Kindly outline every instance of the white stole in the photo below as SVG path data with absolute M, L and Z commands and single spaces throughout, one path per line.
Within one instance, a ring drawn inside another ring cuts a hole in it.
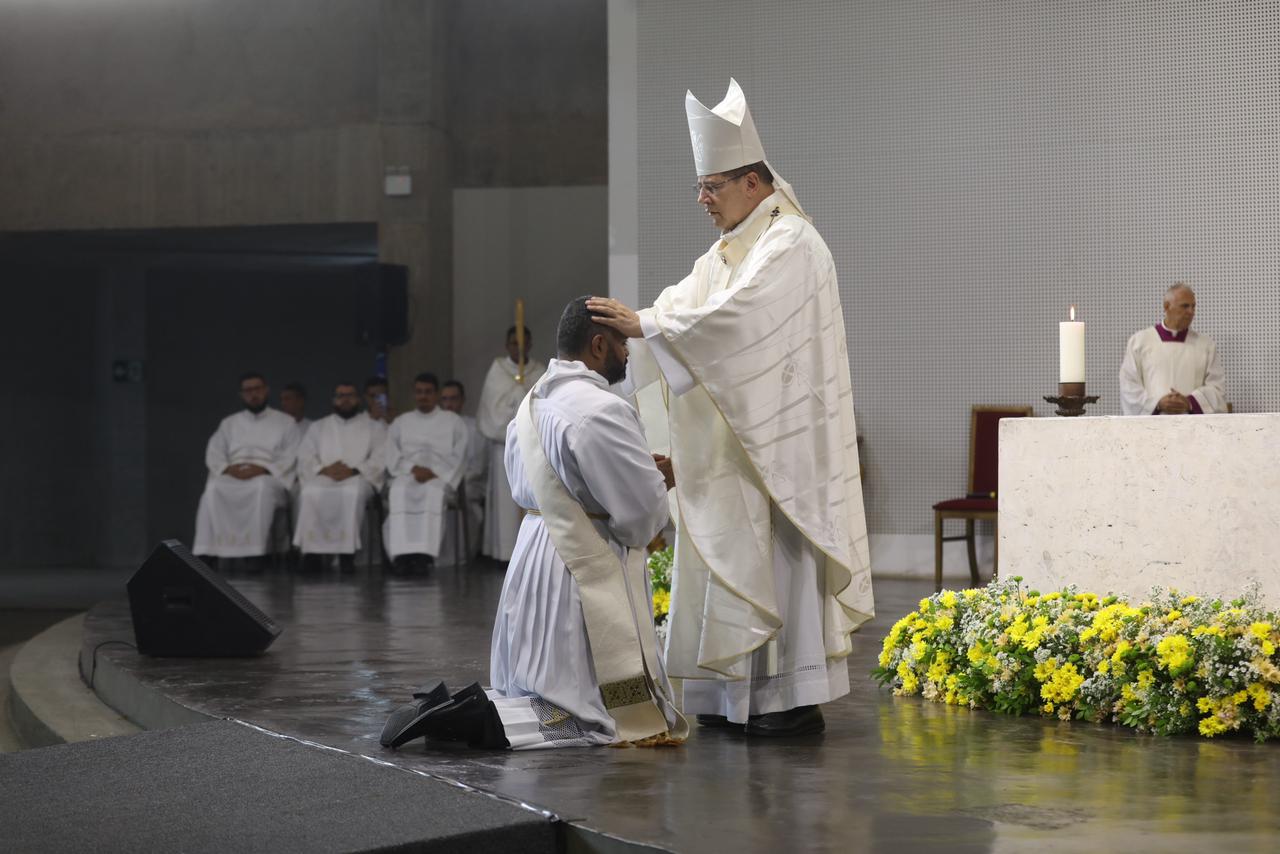
M 666 733 L 682 741 L 688 734 L 687 722 L 676 712 L 677 725 L 669 731 L 666 718 L 655 697 L 661 691 L 652 674 L 660 672 L 653 631 L 640 631 L 641 619 L 652 625 L 652 611 L 644 580 L 644 564 L 642 550 L 628 550 L 627 562 L 620 561 L 606 540 L 596 531 L 585 512 L 564 486 L 546 458 L 532 414 L 532 392 L 520 403 L 516 427 L 521 457 L 547 531 L 556 551 L 577 583 L 597 680 L 605 709 L 615 722 L 618 740 L 635 741 Z

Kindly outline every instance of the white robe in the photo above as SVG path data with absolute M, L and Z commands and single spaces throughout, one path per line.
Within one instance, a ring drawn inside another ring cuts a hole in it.
M 664 291 L 653 308 L 640 312 L 645 339 L 633 346 L 632 379 L 640 390 L 661 372 L 679 504 L 667 667 L 672 676 L 684 679 L 685 712 L 719 714 L 741 723 L 750 716 L 827 702 L 848 692 L 849 634 L 874 613 L 844 326 L 833 261 L 821 236 L 782 193 L 773 194 L 699 258 L 688 278 Z
M 278 508 L 286 505 L 295 474 L 295 462 L 300 435 L 295 419 L 280 411 L 268 407 L 256 415 L 245 410 L 223 419 L 206 447 L 207 483 L 198 506 L 193 554 L 221 557 L 253 557 L 267 554 L 273 516 Z M 222 473 L 229 465 L 250 462 L 265 468 L 269 473 L 243 481 Z
M 540 515 L 529 514 L 523 520 L 501 594 L 491 645 L 491 694 L 513 749 L 605 744 L 615 741 L 615 724 L 604 708 L 594 670 L 577 583 L 557 553 Z M 621 559 L 625 547 L 642 548 L 662 529 L 668 518 L 665 485 L 650 456 L 637 414 L 628 402 L 609 391 L 605 380 L 580 362 L 552 361 L 534 415 L 545 456 L 567 489 L 588 513 L 608 516 L 592 523 Z M 505 447 L 505 466 L 518 505 L 537 510 L 536 498 L 524 471 L 514 424 Z M 671 694 L 664 672 L 653 676 Z M 665 709 L 670 724 L 675 718 Z
M 1189 329 L 1185 341 L 1164 341 L 1154 326 L 1135 332 L 1128 341 L 1119 375 L 1122 411 L 1126 415 L 1154 415 L 1160 399 L 1174 389 L 1194 399 L 1203 414 L 1225 413 L 1227 409 L 1224 373 L 1216 345 L 1212 339 Z
M 351 554 L 360 549 L 366 508 L 371 497 L 380 490 L 384 479 L 386 426 L 362 412 L 347 420 L 334 413 L 314 423 L 303 438 L 298 453 L 297 472 L 301 483 L 293 542 L 304 554 Z M 321 470 L 338 461 L 358 470 L 358 475 L 340 481 L 320 474 Z
M 480 433 L 475 416 L 461 415 L 468 428 L 468 443 L 465 470 L 462 482 L 464 486 L 467 515 L 467 525 L 466 534 L 469 539 L 470 554 L 465 556 L 468 561 L 475 556 L 480 547 L 484 521 L 490 449 L 488 440 Z M 459 536 L 455 525 L 448 525 L 445 530 L 438 562 L 445 565 L 461 563 L 457 541 Z
M 398 416 L 389 429 L 385 448 L 386 472 L 392 479 L 389 489 L 389 513 L 384 525 L 384 541 L 387 553 L 392 559 L 407 554 L 424 554 L 434 557 L 439 553 L 447 498 L 457 486 L 464 472 L 468 437 L 465 422 L 456 414 L 437 407 L 428 414 L 415 410 Z M 428 467 L 437 476 L 420 484 L 412 475 L 413 466 Z
M 522 384 L 515 381 L 518 367 L 508 356 L 496 358 L 485 377 L 477 412 L 477 426 L 489 445 L 488 475 L 483 539 L 481 545 L 482 554 L 504 561 L 510 560 L 521 520 L 521 512 L 512 500 L 504 464 L 504 451 L 508 426 L 514 418 L 521 401 L 546 370 L 546 366 L 537 360 L 530 360 L 526 365 Z

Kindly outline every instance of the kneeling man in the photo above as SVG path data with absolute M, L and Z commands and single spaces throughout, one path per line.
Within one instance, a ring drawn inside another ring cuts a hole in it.
M 491 690 L 486 693 L 473 686 L 423 714 L 420 726 L 402 735 L 468 741 L 472 746 L 523 749 L 634 742 L 653 744 L 684 740 L 688 725 L 676 710 L 657 646 L 642 549 L 668 522 L 667 491 L 674 483 L 669 460 L 649 454 L 636 409 L 608 389 L 626 375 L 627 346 L 624 336 L 593 322 L 584 297 L 570 303 L 559 322 L 558 357 L 523 402 L 507 432 L 505 464 L 515 502 L 525 509 L 498 608 L 491 646 Z
M 361 534 L 367 503 L 383 484 L 386 426 L 360 410 L 356 384 L 344 382 L 335 387 L 332 414 L 314 423 L 304 437 L 299 451 L 297 468 L 301 484 L 294 544 L 305 555 L 336 554 L 341 556 L 343 570 L 353 568 L 355 552 L 361 547 Z
M 210 473 L 198 507 L 193 553 L 202 556 L 237 558 L 261 557 L 268 552 L 270 531 L 275 510 L 285 504 L 295 476 L 295 462 L 301 432 L 292 416 L 267 406 L 269 388 L 262 374 L 251 372 L 240 377 L 240 394 L 245 409 L 224 419 L 207 444 L 206 463 Z

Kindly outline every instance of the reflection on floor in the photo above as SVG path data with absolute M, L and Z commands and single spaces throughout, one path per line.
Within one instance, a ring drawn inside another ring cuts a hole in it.
M 148 660 L 113 644 L 98 652 L 186 705 L 514 797 L 608 834 L 682 851 L 772 852 L 777 851 L 1134 851 L 1271 850 L 1279 824 L 1272 801 L 1280 785 L 1279 747 L 1240 740 L 1159 739 L 1112 727 L 1029 718 L 1011 718 L 894 697 L 867 678 L 887 628 L 931 588 L 926 581 L 878 581 L 876 588 L 878 618 L 854 637 L 850 695 L 826 707 L 826 734 L 780 742 L 753 741 L 728 730 L 700 730 L 679 750 L 576 749 L 526 752 L 474 752 L 413 744 L 397 753 L 380 749 L 376 739 L 385 717 L 427 678 L 442 677 L 455 686 L 486 679 L 492 615 L 504 576 L 500 565 L 480 564 L 467 568 L 439 568 L 424 578 L 398 579 L 363 570 L 353 578 L 296 578 L 280 572 L 233 579 L 237 587 L 286 628 L 267 655 L 249 660 Z M 86 643 L 131 636 L 126 605 L 117 602 L 96 608 L 88 622 Z

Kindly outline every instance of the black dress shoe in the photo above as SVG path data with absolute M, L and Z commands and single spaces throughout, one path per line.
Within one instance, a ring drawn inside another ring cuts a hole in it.
M 784 711 L 765 714 L 751 717 L 745 727 L 745 732 L 748 736 L 769 737 L 784 737 L 814 734 L 824 732 L 825 722 L 820 708 L 815 705 L 798 707 Z
M 413 701 L 396 709 L 387 720 L 380 738 L 380 743 L 386 747 L 397 748 L 410 741 L 425 734 L 422 728 L 426 712 L 444 703 L 452 701 L 449 692 L 444 682 L 438 681 L 423 686 L 412 694 Z
M 726 716 L 710 714 L 697 714 L 696 719 L 699 726 L 709 728 L 725 728 L 740 729 L 745 725 L 730 721 Z
M 496 707 L 483 691 L 476 693 L 471 693 L 430 710 L 424 716 L 424 729 L 428 740 L 462 741 L 474 748 L 493 749 L 509 747 Z

